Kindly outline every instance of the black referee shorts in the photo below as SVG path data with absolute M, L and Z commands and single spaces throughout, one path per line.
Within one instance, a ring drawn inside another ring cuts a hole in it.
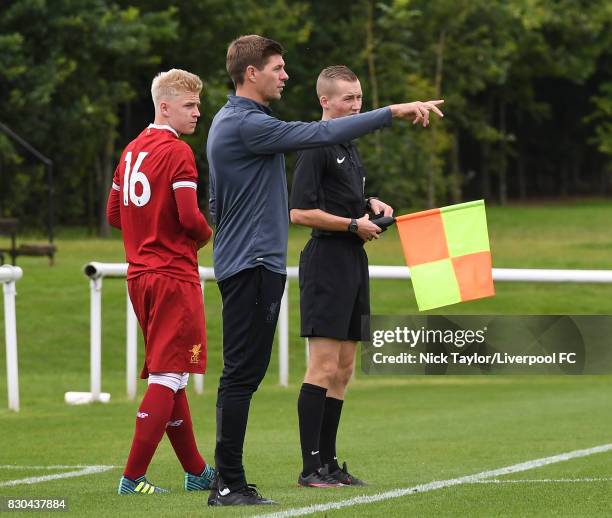
M 359 341 L 369 339 L 369 326 L 362 327 L 362 318 L 367 316 L 365 323 L 370 321 L 368 258 L 362 245 L 352 235 L 346 237 L 323 237 L 311 238 L 300 255 L 299 274 L 301 321 L 301 337 L 323 337 L 341 340 Z

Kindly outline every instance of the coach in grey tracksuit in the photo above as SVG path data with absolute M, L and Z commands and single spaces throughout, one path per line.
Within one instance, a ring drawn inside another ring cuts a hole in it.
M 392 116 L 415 120 L 427 126 L 429 110 L 437 111 L 435 104 L 418 102 L 392 106 L 349 117 L 309 123 L 280 121 L 272 116 L 268 103 L 279 98 L 288 76 L 285 71 L 281 45 L 261 36 L 245 36 L 233 41 L 228 50 L 227 67 L 236 87 L 236 92 L 214 117 L 207 140 L 207 153 L 210 169 L 210 209 L 217 226 L 214 243 L 214 267 L 223 302 L 223 348 L 224 366 L 218 391 L 217 408 L 217 440 L 215 457 L 220 477 L 216 498 L 210 505 L 219 505 L 271 503 L 248 488 L 242 463 L 242 452 L 251 397 L 264 377 L 268 365 L 286 277 L 286 258 L 289 218 L 284 152 L 345 142 L 377 129 L 391 125 Z

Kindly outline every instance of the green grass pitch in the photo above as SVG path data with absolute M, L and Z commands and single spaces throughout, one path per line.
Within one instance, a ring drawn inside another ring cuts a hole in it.
M 129 401 L 125 395 L 125 283 L 120 280 L 103 280 L 103 390 L 112 393 L 111 403 L 72 407 L 63 403 L 64 391 L 89 389 L 89 289 L 81 267 L 90 260 L 121 262 L 123 258 L 120 239 L 96 240 L 64 232 L 59 239 L 56 265 L 49 268 L 44 259 L 22 258 L 24 278 L 18 282 L 17 314 L 21 399 L 21 412 L 9 412 L 6 406 L 6 369 L 4 352 L 0 353 L 0 496 L 31 498 L 66 497 L 72 516 L 247 516 L 311 506 L 452 479 L 559 454 L 612 443 L 611 376 L 367 377 L 359 372 L 349 388 L 338 441 L 339 454 L 353 472 L 370 483 L 369 487 L 313 490 L 296 487 L 300 461 L 296 401 L 305 363 L 304 342 L 299 336 L 298 289 L 296 280 L 290 284 L 290 388 L 279 387 L 276 346 L 268 375 L 253 400 L 245 448 L 247 477 L 281 505 L 264 509 L 244 508 L 214 509 L 205 507 L 207 494 L 185 493 L 182 489 L 182 471 L 166 438 L 162 442 L 147 475 L 154 483 L 172 489 L 172 494 L 152 497 L 117 497 L 116 487 L 130 444 L 138 401 Z M 612 451 L 608 451 L 473 483 L 465 483 L 317 514 L 333 516 L 612 516 Z M 559 206 L 488 208 L 488 216 L 492 255 L 495 267 L 612 269 L 611 205 L 597 201 Z M 444 308 L 444 313 L 553 314 L 612 314 L 612 285 L 496 283 L 497 297 Z M 189 393 L 198 443 L 204 456 L 212 461 L 214 444 L 214 406 L 221 361 L 219 292 L 213 283 L 207 283 L 206 296 L 209 354 L 204 396 Z M 409 314 L 417 311 L 409 281 L 372 281 L 372 307 L 374 314 Z M 371 264 L 404 264 L 395 229 L 367 247 Z M 116 467 L 104 472 L 25 485 L 7 485 L 10 481 L 63 473 L 81 468 L 47 468 L 57 466 L 107 465 Z M 288 264 L 295 265 L 308 232 L 291 229 Z M 209 248 L 201 253 L 200 264 L 211 265 Z M 139 381 L 139 398 L 146 385 Z

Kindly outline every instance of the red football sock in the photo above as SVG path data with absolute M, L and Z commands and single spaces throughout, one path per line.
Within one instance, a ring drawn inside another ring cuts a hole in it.
M 157 384 L 150 384 L 147 389 L 137 414 L 135 432 L 130 452 L 124 473 L 126 477 L 134 480 L 145 474 L 158 445 L 165 432 L 166 425 L 170 418 L 174 402 L 174 393 L 170 388 Z
M 174 405 L 171 418 L 166 429 L 166 432 L 170 440 L 175 452 L 185 471 L 199 476 L 203 471 L 206 463 L 200 454 L 197 447 L 193 431 L 192 422 L 187 397 L 184 389 L 179 389 L 174 398 Z

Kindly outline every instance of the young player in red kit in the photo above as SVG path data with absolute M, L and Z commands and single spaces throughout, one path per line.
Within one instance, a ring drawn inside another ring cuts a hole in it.
M 151 89 L 155 110 L 155 121 L 125 148 L 115 173 L 107 207 L 107 216 L 110 224 L 122 230 L 128 268 L 128 292 L 145 338 L 145 364 L 140 377 L 148 379 L 148 387 L 137 413 L 135 433 L 124 473 L 119 482 L 118 494 L 148 494 L 168 492 L 146 481 L 145 474 L 159 442 L 166 433 L 185 472 L 185 490 L 208 490 L 214 478 L 214 468 L 206 464 L 197 448 L 185 389 L 190 373 L 204 373 L 206 365 L 206 345 L 204 311 L 197 261 L 197 250 L 209 241 L 212 231 L 198 207 L 196 192 L 198 175 L 192 150 L 179 136 L 193 133 L 200 115 L 199 110 L 202 81 L 195 75 L 181 70 L 173 69 L 155 76 Z

